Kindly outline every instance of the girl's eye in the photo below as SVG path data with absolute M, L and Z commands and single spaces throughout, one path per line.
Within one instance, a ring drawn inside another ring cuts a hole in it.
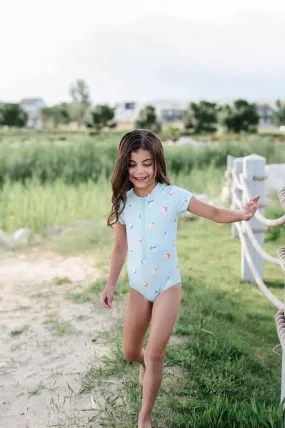
M 147 167 L 152 166 L 152 163 L 148 164 L 144 164 L 143 166 Z M 130 169 L 131 167 L 135 167 L 135 165 L 131 164 L 129 164 Z

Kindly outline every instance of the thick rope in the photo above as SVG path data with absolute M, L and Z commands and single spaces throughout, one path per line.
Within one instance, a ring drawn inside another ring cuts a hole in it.
M 233 168 L 231 171 L 233 182 L 235 187 L 240 190 L 243 190 L 243 188 L 242 184 L 241 184 L 237 174 L 237 171 Z
M 243 247 L 246 259 L 252 274 L 259 288 L 262 292 L 267 298 L 276 308 L 281 309 L 285 306 L 284 305 L 277 297 L 272 294 L 260 277 L 254 264 L 247 246 L 246 241 L 242 232 L 241 226 L 240 223 L 236 222 L 235 224 L 237 228 L 240 240 Z
M 248 236 L 251 240 L 254 247 L 260 256 L 265 260 L 274 264 L 279 265 L 280 265 L 278 258 L 276 258 L 268 254 L 260 245 L 256 239 L 249 223 L 244 221 Z M 235 202 L 238 207 L 242 210 L 243 210 L 243 206 L 241 202 L 233 192 L 232 191 L 232 195 Z
M 280 262 L 281 268 L 283 269 L 284 275 L 285 273 L 285 246 L 281 247 L 277 250 L 277 255 Z
M 241 223 L 235 222 L 238 232 L 241 243 L 244 250 L 245 255 L 247 262 L 256 282 L 260 289 L 266 297 L 270 300 L 273 305 L 279 309 L 283 308 L 284 306 L 282 302 L 275 296 L 272 294 L 260 277 L 254 264 L 246 243 L 241 227 Z M 241 208 L 239 209 L 243 209 L 242 203 L 241 202 L 236 196 L 233 191 L 232 193 L 235 201 L 235 203 Z
M 285 211 L 285 187 L 284 187 L 278 192 L 278 196 L 280 201 L 281 206 Z
M 280 265 L 278 258 L 276 258 L 270 255 L 261 247 L 259 243 L 255 237 L 252 229 L 249 223 L 245 221 L 245 225 L 247 233 L 255 249 L 260 256 L 265 260 L 274 264 L 279 265 Z
M 256 239 L 249 223 L 248 222 L 244 222 L 248 235 L 251 240 L 254 247 L 260 256 L 265 260 L 274 264 L 279 265 L 280 265 L 278 258 L 276 258 L 268 254 L 260 245 Z M 239 207 L 242 211 L 243 207 L 241 202 L 237 197 L 233 192 L 233 198 L 238 207 Z
M 275 318 L 277 333 L 282 347 L 282 351 L 284 349 L 285 351 L 285 326 L 284 311 L 285 310 L 281 309 L 276 313 Z M 282 247 L 280 247 L 277 251 L 277 253 L 280 263 L 282 269 L 285 274 L 285 246 Z
M 268 226 L 277 226 L 285 224 L 285 215 L 277 219 L 273 219 L 275 220 L 265 218 L 261 213 L 257 210 L 255 214 L 256 218 L 262 223 Z M 246 197 L 248 200 L 248 202 L 251 198 L 251 196 L 246 183 L 244 177 L 242 173 L 239 174 L 243 188 L 244 193 L 245 192 Z
M 275 315 L 275 320 L 277 332 L 282 349 L 285 348 L 285 325 L 284 314 L 284 310 L 282 307 Z

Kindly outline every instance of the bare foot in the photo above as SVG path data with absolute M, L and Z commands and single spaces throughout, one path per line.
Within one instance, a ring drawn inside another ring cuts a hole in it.
M 152 417 L 150 416 L 145 416 L 140 413 L 142 412 L 140 412 L 138 420 L 138 428 L 151 428 L 152 426 Z
M 143 390 L 143 383 L 144 375 L 146 370 L 144 366 L 143 368 L 143 365 L 140 365 L 139 381 L 139 385 L 142 392 Z

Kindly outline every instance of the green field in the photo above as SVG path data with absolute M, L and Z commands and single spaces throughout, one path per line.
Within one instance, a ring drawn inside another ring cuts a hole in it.
M 217 225 L 206 220 L 188 221 L 181 219 L 178 228 L 178 252 L 181 267 L 183 287 L 182 309 L 175 327 L 172 340 L 167 351 L 165 361 L 165 375 L 154 413 L 154 427 L 257 427 L 280 427 L 280 416 L 277 411 L 280 399 L 281 349 L 276 332 L 274 317 L 276 310 L 260 292 L 255 284 L 246 283 L 240 280 L 240 241 L 232 238 L 229 225 Z M 112 357 L 105 359 L 104 367 L 99 370 L 91 367 L 83 380 L 83 390 L 92 391 L 94 379 L 104 392 L 110 403 L 103 411 L 102 426 L 135 427 L 141 399 L 137 384 L 138 366 L 123 360 L 122 347 L 122 331 L 123 319 L 116 332 L 109 335 L 109 341 L 113 344 Z M 283 298 L 284 285 L 280 268 L 272 265 L 265 265 L 265 281 L 279 298 Z M 92 287 L 83 294 L 74 296 L 75 301 L 96 300 L 104 282 Z M 117 293 L 124 293 L 128 289 L 125 270 L 117 287 Z M 266 245 L 267 252 L 274 255 L 276 249 L 283 242 L 277 241 Z M 116 391 L 110 392 L 108 380 L 116 383 Z
M 224 428 L 231 427 L 280 427 L 279 407 L 281 378 L 281 349 L 276 332 L 274 317 L 276 310 L 260 292 L 257 285 L 240 281 L 240 241 L 232 238 L 230 225 L 213 223 L 203 219 L 189 221 L 181 218 L 178 225 L 178 248 L 183 284 L 182 308 L 165 358 L 165 375 L 154 413 L 154 427 Z M 113 231 L 106 226 L 106 218 L 110 209 L 111 194 L 110 177 L 114 164 L 119 134 L 111 134 L 95 139 L 73 136 L 59 144 L 45 140 L 35 135 L 28 145 L 22 141 L 14 148 L 11 140 L 0 143 L 0 230 L 12 233 L 21 227 L 28 227 L 37 233 L 47 226 L 56 224 L 68 226 L 79 220 L 91 220 L 94 225 L 70 234 L 63 234 L 53 240 L 52 244 L 57 251 L 81 253 L 91 253 L 106 275 L 86 290 L 69 297 L 79 304 L 88 301 L 96 303 L 107 278 L 113 241 Z M 222 142 L 216 146 L 196 149 L 189 147 L 167 147 L 165 151 L 170 179 L 173 184 L 217 198 L 223 185 L 227 153 L 237 156 L 253 153 L 264 155 L 268 162 L 285 162 L 285 147 L 266 139 L 249 137 L 243 142 Z M 112 350 L 112 357 L 104 359 L 100 369 L 90 366 L 82 382 L 82 391 L 92 391 L 95 379 L 106 395 L 107 409 L 99 409 L 102 426 L 134 428 L 142 399 L 137 385 L 138 367 L 123 360 L 122 345 L 122 318 L 116 330 L 105 336 Z M 265 264 L 265 281 L 273 293 L 283 300 L 284 286 L 283 275 L 279 266 Z M 279 233 L 266 232 L 265 250 L 276 257 L 276 249 L 284 244 L 284 227 Z M 117 287 L 115 299 L 129 291 L 125 267 Z M 275 199 L 266 210 L 266 215 L 273 218 L 282 212 Z M 111 388 L 108 380 L 115 382 L 116 388 Z M 93 408 L 89 415 L 97 413 Z

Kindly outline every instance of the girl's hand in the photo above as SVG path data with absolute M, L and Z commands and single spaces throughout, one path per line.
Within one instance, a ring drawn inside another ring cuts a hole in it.
M 258 206 L 258 201 L 260 197 L 261 196 L 256 196 L 252 198 L 251 198 L 249 202 L 246 205 L 244 212 L 244 221 L 248 221 L 254 216 Z
M 100 307 L 107 308 L 112 308 L 112 304 L 115 288 L 115 287 L 110 286 L 106 286 L 100 296 Z

